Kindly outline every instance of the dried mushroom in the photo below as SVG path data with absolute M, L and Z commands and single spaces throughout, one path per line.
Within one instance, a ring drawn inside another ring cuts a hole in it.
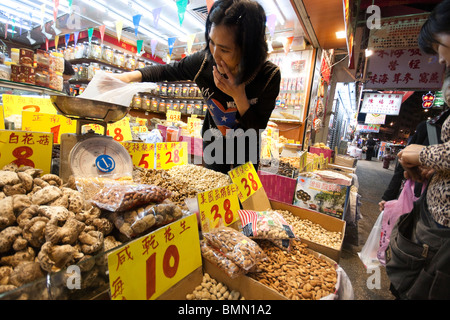
M 10 279 L 10 283 L 18 287 L 41 278 L 45 276 L 41 269 L 39 263 L 32 261 L 25 261 L 16 266 L 13 270 L 9 277 Z
M 79 221 L 72 217 L 63 222 L 55 218 L 50 219 L 45 228 L 45 237 L 46 241 L 55 244 L 61 243 L 62 244 L 73 244 L 77 241 L 79 234 L 83 231 L 85 227 L 84 223 Z
M 21 235 L 22 231 L 23 230 L 19 227 L 11 226 L 6 228 L 0 232 L 0 253 L 4 253 L 9 251 L 11 248 L 15 240 Z
M 23 236 L 28 242 L 32 246 L 36 248 L 40 247 L 44 244 L 45 240 L 45 228 L 47 223 L 49 219 L 45 217 L 38 216 L 31 219 L 24 227 L 22 232 Z
M 13 198 L 11 197 L 7 197 L 5 198 L 0 200 L 0 230 L 5 228 L 6 227 L 14 224 L 16 220 L 16 217 L 14 213 L 13 206 Z
M 67 244 L 63 245 L 55 245 L 49 242 L 47 242 L 42 245 L 41 249 L 38 254 L 37 259 L 42 269 L 48 272 L 56 272 L 63 268 L 75 263 L 76 259 L 81 259 L 84 255 L 78 251 L 76 247 Z

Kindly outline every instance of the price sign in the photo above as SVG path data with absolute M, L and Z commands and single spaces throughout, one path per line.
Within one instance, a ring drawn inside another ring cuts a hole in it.
M 155 169 L 155 144 L 151 143 L 135 142 L 120 142 L 126 148 L 132 159 L 132 164 L 138 167 L 142 167 L 148 169 Z
M 5 94 L 2 95 L 4 110 L 4 114 L 5 118 L 6 118 L 12 115 L 21 115 L 23 110 L 24 111 L 39 112 L 53 114 L 58 114 L 56 109 L 51 102 L 50 98 L 25 96 Z
M 239 166 L 228 172 L 229 175 L 232 180 L 237 186 L 240 194 L 239 197 L 242 202 L 244 201 L 252 195 L 259 189 L 262 187 L 262 184 L 257 173 L 256 172 L 254 166 L 250 161 L 244 164 Z
M 3 106 L 0 106 L 0 130 L 4 130 L 5 128 L 4 114 L 4 110 Z
M 188 150 L 187 152 L 188 142 L 165 142 L 163 143 L 156 143 L 156 169 L 162 169 L 167 170 L 175 166 L 180 165 L 188 164 Z
M 166 113 L 166 120 L 170 122 L 176 122 L 180 121 L 181 117 L 181 113 L 180 111 L 168 110 Z
M 106 135 L 113 137 L 114 140 L 120 142 L 125 141 L 132 140 L 131 130 L 128 117 L 126 117 L 121 120 L 114 123 L 107 124 L 107 128 Z M 104 134 L 104 129 L 102 125 L 96 124 L 89 124 L 90 129 L 99 134 Z
M 301 172 L 306 167 L 307 163 L 307 154 L 309 154 L 305 151 L 302 151 L 302 155 L 301 153 L 300 158 L 299 171 Z
M 230 185 L 218 188 L 197 194 L 198 203 L 202 229 L 203 232 L 207 232 L 213 229 L 215 229 L 221 226 L 227 226 L 235 222 L 238 217 L 237 213 L 240 208 L 238 194 L 238 190 L 236 184 L 230 184 Z
M 148 132 L 148 130 L 147 126 L 133 126 L 132 129 L 135 134 L 141 133 Z
M 51 169 L 51 163 L 53 143 L 53 134 L 51 133 L 19 131 L 11 131 L 0 131 L 0 166 L 2 167 L 12 162 L 19 166 L 29 166 L 43 170 L 44 173 L 50 173 Z
M 61 115 L 41 113 L 31 112 L 22 112 L 22 127 L 24 131 L 46 132 L 53 133 L 53 144 L 60 144 L 60 138 L 61 134 L 66 133 L 72 133 L 76 132 L 76 120 L 73 120 Z
M 202 264 L 196 215 L 190 215 L 174 222 L 124 245 L 115 250 L 108 255 L 108 265 L 111 296 L 112 300 L 152 300 L 157 298 L 175 284 L 196 269 Z

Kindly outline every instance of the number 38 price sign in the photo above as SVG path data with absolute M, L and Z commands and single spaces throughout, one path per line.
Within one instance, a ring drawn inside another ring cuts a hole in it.
M 176 221 L 124 245 L 111 252 L 108 256 L 108 266 L 111 295 L 112 300 L 152 300 L 157 298 L 166 291 L 190 273 L 202 265 L 199 243 L 199 236 L 196 215 L 191 215 Z
M 229 175 L 232 180 L 238 187 L 240 193 L 239 197 L 242 203 L 252 195 L 259 189 L 262 187 L 262 184 L 257 173 L 256 172 L 254 166 L 251 162 L 248 162 L 239 166 L 228 172 Z
M 197 194 L 197 198 L 198 202 L 200 219 L 203 232 L 207 232 L 213 229 L 215 229 L 221 226 L 228 226 L 237 220 L 238 216 L 237 212 L 240 209 L 237 186 L 234 184 L 230 184 L 230 185 L 214 189 Z

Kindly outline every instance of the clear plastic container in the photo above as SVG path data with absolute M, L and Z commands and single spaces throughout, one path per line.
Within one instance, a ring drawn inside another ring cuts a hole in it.
M 174 100 L 172 106 L 173 110 L 176 111 L 180 111 L 180 100 Z
M 83 64 L 79 65 L 78 76 L 78 80 L 88 80 L 88 76 L 89 64 L 87 63 L 81 63 Z
M 151 109 L 151 99 L 149 95 L 147 94 L 143 94 L 142 99 L 142 109 L 146 111 L 150 111 Z
M 49 70 L 50 64 L 50 57 L 49 53 L 43 50 L 38 49 L 37 51 L 36 49 L 36 56 L 35 54 L 36 59 L 37 69 L 40 70 Z
M 102 57 L 102 49 L 100 44 L 96 41 L 91 41 L 91 43 L 89 49 L 89 53 L 88 57 L 94 59 L 98 59 L 99 61 Z
M 63 78 L 62 73 L 58 72 L 53 72 L 51 73 L 50 74 L 50 81 L 49 86 L 50 88 L 55 90 L 62 91 L 63 89 Z
M 49 87 L 50 80 L 50 76 L 48 71 L 44 70 L 37 70 L 35 74 L 35 84 L 39 86 L 48 87 Z
M 11 78 L 11 67 L 7 65 L 4 64 L 0 64 L 0 79 L 7 80 L 9 81 Z
M 130 54 L 126 54 L 125 57 L 125 66 L 126 68 L 131 70 L 135 70 L 136 66 L 136 60 L 134 56 Z
M 102 56 L 103 60 L 107 62 L 112 64 L 114 61 L 114 53 L 113 49 L 109 46 L 104 46 L 103 49 Z
M 157 97 L 153 97 L 151 98 L 150 107 L 150 111 L 156 112 L 157 110 L 158 112 L 159 103 L 159 99 Z
M 14 64 L 19 64 L 20 53 L 20 49 L 18 48 L 11 48 L 11 62 L 16 63 Z
M 98 63 L 90 63 L 88 69 L 88 80 L 91 80 L 94 76 L 96 72 L 100 70 L 100 67 Z
M 136 68 L 143 68 L 145 67 L 145 63 L 144 59 L 139 59 L 137 60 L 137 64 Z
M 138 93 L 134 95 L 133 98 L 132 104 L 132 108 L 137 109 L 141 109 L 142 107 L 142 98 L 140 94 Z
M 116 49 L 117 50 L 114 50 L 113 64 L 120 67 L 125 67 L 125 57 L 124 52 L 121 51 Z
M 158 111 L 161 112 L 166 112 L 166 101 L 165 99 L 161 99 L 159 100 Z
M 50 55 L 50 64 L 49 66 L 51 71 L 54 72 L 58 72 L 62 74 L 64 71 L 64 57 L 62 53 L 58 52 L 52 52 Z

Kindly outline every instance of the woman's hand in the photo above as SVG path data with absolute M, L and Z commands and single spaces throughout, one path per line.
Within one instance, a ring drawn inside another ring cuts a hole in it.
M 397 156 L 400 163 L 405 170 L 404 175 L 405 179 L 411 179 L 415 181 L 422 182 L 430 177 L 434 172 L 434 170 L 429 168 L 423 167 L 421 165 L 419 156 L 420 156 L 421 151 L 426 147 L 422 145 L 411 144 L 403 150 L 399 152 Z

